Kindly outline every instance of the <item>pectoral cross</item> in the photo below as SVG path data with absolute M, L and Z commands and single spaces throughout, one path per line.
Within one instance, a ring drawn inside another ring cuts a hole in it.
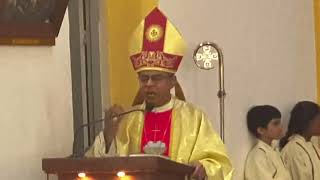
M 157 132 L 160 132 L 160 129 L 157 129 L 157 125 L 155 125 L 155 128 L 151 131 L 154 132 L 154 143 L 156 140 L 156 136 Z

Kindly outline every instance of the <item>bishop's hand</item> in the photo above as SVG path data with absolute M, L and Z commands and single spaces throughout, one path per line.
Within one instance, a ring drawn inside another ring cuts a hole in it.
M 205 169 L 201 163 L 197 162 L 193 163 L 190 165 L 196 168 L 195 169 L 191 177 L 192 179 L 199 180 L 205 180 L 206 176 L 207 177 Z

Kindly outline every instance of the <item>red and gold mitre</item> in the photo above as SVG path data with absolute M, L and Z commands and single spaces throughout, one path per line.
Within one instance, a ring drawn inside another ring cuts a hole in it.
M 183 57 L 184 52 L 185 48 L 185 43 L 180 34 L 173 25 L 159 9 L 157 7 L 151 11 L 139 25 L 134 32 L 129 46 L 130 58 L 133 65 L 135 71 L 138 72 L 145 70 L 155 70 L 168 72 L 172 73 L 176 72 Z

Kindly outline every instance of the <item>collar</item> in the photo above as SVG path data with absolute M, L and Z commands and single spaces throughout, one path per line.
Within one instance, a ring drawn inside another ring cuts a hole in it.
M 159 107 L 154 107 L 151 112 L 159 112 L 157 113 L 161 112 L 164 112 L 169 110 L 173 108 L 174 104 L 174 97 L 171 97 L 170 101 L 163 105 Z M 144 101 L 143 105 L 143 109 L 145 109 L 146 105 Z
M 295 135 L 290 136 L 289 140 L 288 138 L 289 141 L 294 140 L 295 141 L 307 143 L 306 139 L 302 136 L 298 134 L 293 134 Z
M 257 144 L 259 149 L 260 148 L 261 148 L 265 150 L 266 151 L 275 151 L 277 150 L 263 141 L 259 139 Z

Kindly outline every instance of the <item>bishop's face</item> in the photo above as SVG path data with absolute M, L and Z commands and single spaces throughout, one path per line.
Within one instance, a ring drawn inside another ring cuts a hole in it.
M 175 74 L 158 71 L 152 71 L 146 70 L 148 71 L 142 71 L 138 73 L 138 75 L 140 86 L 145 102 L 150 105 L 154 107 L 162 106 L 163 105 L 167 103 L 171 98 L 170 90 L 173 88 L 176 82 L 176 79 L 174 75 Z

